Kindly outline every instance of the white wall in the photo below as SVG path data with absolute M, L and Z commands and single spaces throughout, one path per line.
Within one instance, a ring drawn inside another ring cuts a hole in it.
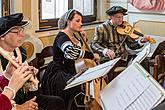
M 125 7 L 127 10 L 128 8 L 128 16 L 126 18 L 129 23 L 133 25 L 133 24 L 139 20 L 143 20 L 154 21 L 158 21 L 165 22 L 165 12 L 155 12 L 151 11 L 153 12 L 149 11 L 151 12 L 147 11 L 141 11 L 137 9 L 129 3 L 127 2 L 130 0 L 108 0 L 109 4 L 109 8 L 110 7 L 114 5 L 119 5 Z

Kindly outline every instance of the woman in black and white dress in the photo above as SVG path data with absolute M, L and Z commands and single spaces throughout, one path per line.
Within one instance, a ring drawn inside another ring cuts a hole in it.
M 97 61 L 100 59 L 98 54 L 94 54 L 91 52 L 82 49 L 83 42 L 80 38 L 76 37 L 74 33 L 77 32 L 81 32 L 82 35 L 85 40 L 86 38 L 85 33 L 81 31 L 82 23 L 82 14 L 76 10 L 70 9 L 59 19 L 58 26 L 61 30 L 57 35 L 54 41 L 53 47 L 54 51 L 53 61 L 49 64 L 47 69 L 44 74 L 42 83 L 43 89 L 44 94 L 51 95 L 56 95 L 62 97 L 65 101 L 68 110 L 74 110 L 75 108 L 74 100 L 74 96 L 80 92 L 80 88 L 79 86 L 66 90 L 62 90 L 65 88 L 66 84 L 67 81 L 76 74 L 75 63 L 75 61 L 81 58 L 85 58 L 90 59 Z

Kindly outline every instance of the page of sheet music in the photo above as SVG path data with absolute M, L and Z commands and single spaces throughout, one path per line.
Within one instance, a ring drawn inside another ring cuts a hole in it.
M 132 62 L 133 63 L 137 62 L 140 63 L 147 57 L 150 51 L 151 44 L 147 44 L 141 52 L 140 51 Z
M 79 85 L 84 83 L 88 81 L 90 81 L 103 76 L 107 74 L 107 72 L 109 72 L 114 65 L 121 59 L 119 58 L 117 58 L 115 59 L 102 64 L 96 66 L 92 68 L 90 68 L 77 78 L 73 80 L 70 84 L 69 84 L 64 88 L 66 89 Z
M 103 89 L 100 96 L 103 106 L 104 110 L 149 110 L 156 104 L 165 97 L 165 93 L 164 89 L 163 89 L 159 90 L 149 79 L 146 75 L 147 74 L 142 74 L 146 71 L 140 69 L 136 66 L 134 66 L 138 64 L 136 63 L 132 65 L 131 65 L 125 70 L 116 78 Z

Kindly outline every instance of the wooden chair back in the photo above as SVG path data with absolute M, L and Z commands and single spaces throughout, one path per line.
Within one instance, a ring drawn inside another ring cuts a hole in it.
M 165 55 L 156 55 L 155 59 L 154 68 L 154 72 L 153 76 L 163 87 L 163 84 L 165 80 Z
M 32 60 L 29 64 L 30 65 L 31 65 L 37 68 L 39 71 L 37 75 L 37 77 L 39 80 L 40 81 L 41 81 L 45 70 L 47 68 L 49 61 L 48 63 L 44 63 L 46 62 L 45 59 L 49 57 L 52 57 L 54 54 L 53 50 L 53 46 L 48 46 L 44 48 L 43 48 L 41 52 L 40 53 L 36 53 L 36 58 Z

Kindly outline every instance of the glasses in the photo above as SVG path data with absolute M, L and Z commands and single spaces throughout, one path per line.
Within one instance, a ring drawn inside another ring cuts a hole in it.
M 10 33 L 14 33 L 18 35 L 19 35 L 19 34 L 24 32 L 24 28 L 18 28 L 20 29 L 15 29 L 10 31 Z

